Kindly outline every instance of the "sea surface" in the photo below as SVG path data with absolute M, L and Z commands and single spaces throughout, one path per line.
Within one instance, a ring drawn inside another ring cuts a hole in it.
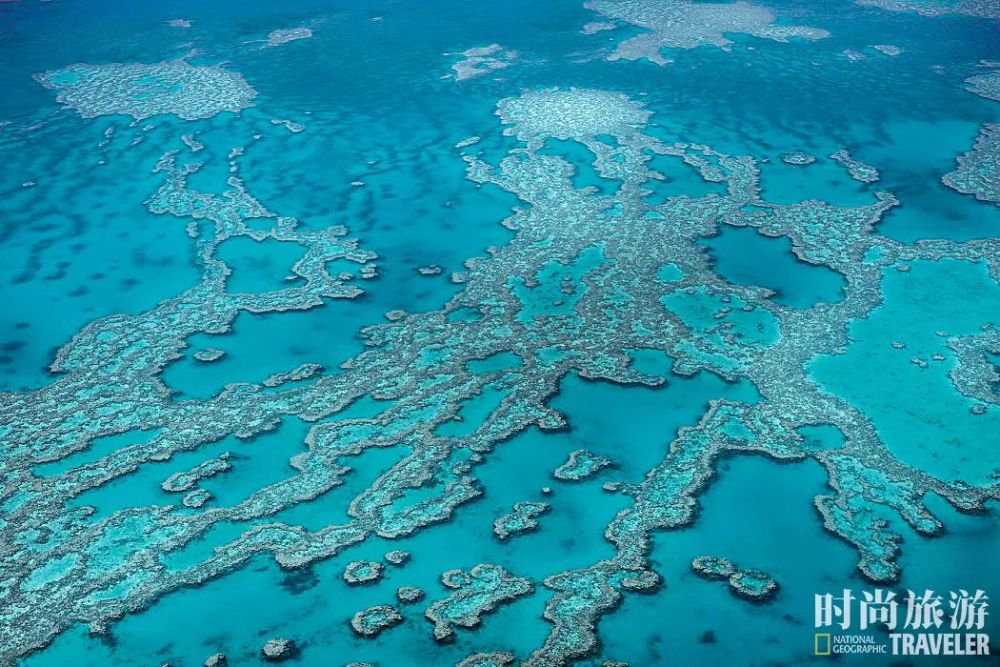
M 290 639 L 284 660 L 293 665 L 609 665 L 989 664 L 1000 645 L 1000 477 L 1000 8 L 994 0 L 762 0 L 714 4 L 684 0 L 444 0 L 232 1 L 16 0 L 0 4 L 0 666 L 197 666 L 221 652 L 230 665 L 263 665 L 265 641 Z M 869 636 L 890 647 L 887 627 L 842 626 L 820 627 L 816 596 L 892 592 L 903 632 L 908 592 L 940 594 L 945 631 L 989 634 L 993 656 L 816 655 L 815 633 Z M 692 566 L 698 556 L 715 556 L 775 583 L 755 601 Z M 984 616 L 955 631 L 955 600 L 977 593 Z M 373 608 L 389 619 L 367 636 L 357 614 Z M 379 577 L 351 583 L 348 564 L 366 563 Z M 417 602 L 402 600 L 404 585 L 423 591 Z

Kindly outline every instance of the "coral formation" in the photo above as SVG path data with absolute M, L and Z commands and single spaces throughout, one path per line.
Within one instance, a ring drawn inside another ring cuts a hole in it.
M 549 505 L 545 503 L 529 502 L 519 502 L 514 505 L 513 512 L 498 517 L 493 523 L 493 533 L 501 540 L 505 540 L 512 536 L 538 529 L 538 517 L 548 511 Z
M 300 27 L 298 28 L 273 30 L 268 36 L 264 46 L 271 48 L 277 47 L 292 41 L 310 38 L 314 35 L 310 28 Z
M 993 69 L 989 72 L 973 76 L 965 80 L 969 87 L 970 91 L 985 98 L 1000 102 L 1000 69 Z
M 387 605 L 376 605 L 356 613 L 351 620 L 351 626 L 358 635 L 370 638 L 376 637 L 384 631 L 402 622 L 403 618 L 394 607 Z
M 764 572 L 754 569 L 742 570 L 737 568 L 735 564 L 726 558 L 714 556 L 701 556 L 694 559 L 691 564 L 691 568 L 698 576 L 710 580 L 726 580 L 733 595 L 755 602 L 764 602 L 774 597 L 778 590 L 778 585 L 771 576 Z
M 205 349 L 199 350 L 193 354 L 194 359 L 200 362 L 209 363 L 220 359 L 225 356 L 225 352 L 223 350 L 216 348 L 207 348 Z
M 873 45 L 872 48 L 886 55 L 891 56 L 897 56 L 902 53 L 902 49 L 898 47 L 893 45 L 888 45 L 880 44 L 878 45 Z
M 850 153 L 845 149 L 841 149 L 830 155 L 830 158 L 841 164 L 846 168 L 853 179 L 863 183 L 872 183 L 878 181 L 880 177 L 878 170 L 874 167 L 858 161 L 851 157 Z
M 579 481 L 597 474 L 600 470 L 614 465 L 611 460 L 586 450 L 581 449 L 571 452 L 567 461 L 554 470 L 553 475 L 556 479 L 564 481 Z
M 410 552 L 399 550 L 394 550 L 385 554 L 384 558 L 387 563 L 397 566 L 402 566 L 410 559 Z
M 469 628 L 479 625 L 482 615 L 490 612 L 500 605 L 532 592 L 534 588 L 530 581 L 512 574 L 499 565 L 480 564 L 468 571 L 450 570 L 441 576 L 443 585 L 454 590 L 448 597 L 435 602 L 425 611 L 425 615 L 434 625 L 433 637 L 440 642 L 452 639 L 455 626 Z
M 953 13 L 976 17 L 989 18 L 1000 18 L 1000 5 L 994 0 L 854 0 L 858 5 L 876 7 L 893 12 L 912 12 L 925 16 L 932 17 L 945 15 Z
M 971 150 L 957 157 L 958 168 L 942 177 L 943 184 L 961 193 L 974 195 L 979 201 L 992 202 L 1000 206 L 1000 132 L 1000 124 L 986 124 L 982 128 Z
M 796 151 L 783 154 L 781 157 L 782 161 L 788 164 L 799 166 L 804 166 L 812 164 L 816 162 L 816 158 L 812 155 L 806 153 L 802 151 Z
M 403 586 L 397 590 L 396 595 L 399 602 L 406 604 L 412 604 L 418 602 L 424 598 L 425 594 L 423 590 L 419 588 L 411 586 Z
M 290 658 L 296 653 L 296 647 L 293 641 L 285 638 L 274 638 L 266 641 L 261 649 L 261 653 L 266 661 L 273 662 L 280 662 Z
M 455 81 L 461 81 L 477 77 L 509 67 L 518 59 L 518 52 L 503 47 L 499 44 L 494 43 L 484 47 L 476 47 L 468 49 L 460 53 L 463 58 L 452 65 Z
M 343 579 L 349 584 L 354 585 L 376 581 L 381 577 L 384 567 L 380 562 L 360 560 L 361 561 L 353 561 L 348 564 L 343 574 Z
M 101 65 L 77 64 L 36 75 L 36 79 L 44 86 L 57 91 L 57 100 L 86 118 L 116 114 L 128 115 L 139 121 L 158 114 L 171 114 L 187 120 L 207 118 L 226 111 L 236 113 L 250 106 L 257 93 L 247 83 L 241 75 L 218 66 L 194 66 L 183 59 L 150 64 L 114 64 Z
M 840 206 L 814 199 L 792 204 L 769 203 L 760 189 L 757 161 L 697 144 L 663 142 L 645 128 L 651 114 L 642 104 L 618 93 L 586 89 L 544 89 L 499 101 L 497 115 L 518 145 L 503 156 L 463 153 L 469 181 L 515 194 L 522 202 L 502 224 L 513 233 L 509 242 L 467 262 L 445 306 L 374 324 L 360 332 L 366 348 L 333 372 L 304 377 L 301 366 L 279 380 L 235 382 L 206 399 L 176 400 L 160 376 L 198 334 L 225 334 L 239 315 L 302 311 L 359 296 L 378 272 L 374 256 L 338 226 L 304 225 L 257 202 L 240 176 L 243 146 L 231 152 L 226 193 L 210 195 L 191 188 L 189 177 L 201 168 L 189 152 L 169 151 L 155 167 L 159 186 L 145 204 L 150 211 L 189 229 L 201 275 L 196 285 L 146 311 L 96 318 L 58 352 L 49 383 L 35 391 L 0 394 L 0 509 L 0 624 L 9 631 L 1 657 L 14 661 L 82 622 L 96 633 L 180 587 L 198 586 L 267 555 L 288 571 L 304 567 L 368 540 L 403 538 L 446 520 L 483 494 L 476 469 L 519 432 L 565 430 L 568 419 L 549 404 L 566 375 L 657 388 L 669 380 L 636 368 L 628 350 L 657 350 L 673 359 L 670 380 L 706 373 L 754 387 L 755 400 L 712 399 L 697 421 L 679 430 L 657 463 L 635 484 L 614 486 L 626 502 L 604 531 L 612 550 L 605 559 L 544 578 L 550 634 L 525 663 L 550 666 L 585 657 L 597 646 L 595 624 L 627 594 L 653 590 L 661 583 L 649 559 L 653 532 L 691 526 L 699 497 L 711 484 L 719 457 L 754 453 L 782 461 L 815 460 L 827 470 L 829 488 L 814 501 L 827 530 L 856 549 L 860 573 L 874 582 L 897 580 L 901 522 L 923 536 L 944 530 L 923 499 L 934 494 L 963 511 L 980 511 L 1000 490 L 936 477 L 895 457 L 865 413 L 810 381 L 806 366 L 818 355 L 840 354 L 848 343 L 847 323 L 868 316 L 881 302 L 884 273 L 920 260 L 956 259 L 981 265 L 1000 280 L 998 240 L 901 242 L 876 232 L 876 225 L 898 200 L 881 191 L 859 206 Z M 232 503 L 179 506 L 138 506 L 98 515 L 85 494 L 155 464 L 181 474 L 170 485 L 182 486 L 201 471 L 169 462 L 230 436 L 245 440 L 276 430 L 291 416 L 308 423 L 308 434 L 285 477 Z M 749 227 L 767 236 L 787 238 L 798 260 L 839 271 L 847 284 L 843 301 L 796 309 L 777 303 L 769 289 L 725 282 L 696 244 L 725 226 Z M 451 593 L 426 609 L 436 637 L 447 641 L 457 627 L 474 627 L 486 611 L 534 591 L 534 583 L 495 564 L 444 573 Z M 232 295 L 225 287 L 231 268 L 216 255 L 219 244 L 236 236 L 296 242 L 306 249 L 291 271 L 298 279 L 270 292 Z M 370 450 L 403 452 L 350 502 L 346 519 L 311 528 L 287 522 L 281 512 L 313 501 L 342 484 L 352 459 Z M 648 186 L 664 178 L 649 165 L 654 156 L 676 164 L 723 191 L 650 202 Z M 552 138 L 569 139 L 591 155 L 598 175 L 615 183 L 610 192 L 575 187 L 571 161 L 540 150 Z M 370 637 L 403 619 L 394 608 L 382 605 L 357 613 L 351 623 L 357 633 Z M 470 399 L 496 395 L 496 404 L 460 437 L 444 431 Z M 217 110 L 223 105 L 125 104 L 113 94 L 111 107 L 143 114 L 164 107 L 179 115 Z M 837 449 L 808 448 L 798 428 L 828 425 L 844 435 Z M 469 364 L 502 353 L 521 362 L 475 373 Z M 165 558 L 207 541 L 208 555 L 179 565 Z M 337 415 L 372 398 L 381 408 L 364 418 Z M 737 582 L 747 592 L 766 588 L 763 577 L 751 572 Z M 243 531 L 218 543 L 212 529 L 227 522 Z M 86 94 L 75 98 L 84 113 L 107 110 Z M 96 441 L 126 435 L 129 443 L 107 452 Z M 986 376 L 978 374 L 963 390 L 979 396 Z M 964 355 L 964 368 L 977 369 L 977 353 Z M 73 465 L 45 468 L 80 452 Z M 82 94 L 88 85 L 61 83 Z M 965 350 L 970 341 L 948 341 Z
M 704 45 L 710 45 L 725 49 L 733 43 L 725 33 L 740 33 L 782 42 L 795 38 L 814 40 L 829 37 L 828 31 L 806 26 L 786 25 L 777 22 L 777 16 L 769 9 L 743 1 L 728 3 L 704 3 L 685 0 L 589 0 L 584 6 L 612 20 L 620 20 L 647 31 L 621 42 L 609 56 L 609 60 L 633 60 L 646 59 L 661 65 L 669 63 L 661 54 L 663 48 L 691 49 Z M 602 24 L 589 23 L 584 32 L 591 34 L 607 27 Z

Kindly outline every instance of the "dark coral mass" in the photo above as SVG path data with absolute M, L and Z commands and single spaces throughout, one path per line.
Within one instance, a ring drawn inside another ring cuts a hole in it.
M 805 664 L 827 647 L 845 664 L 904 664 L 985 652 L 1000 631 L 988 599 L 999 592 L 1000 496 L 1000 8 L 988 0 L 783 0 L 774 3 L 631 0 L 382 3 L 326 2 L 81 3 L 24 1 L 0 4 L 0 301 L 0 665 L 256 665 L 748 665 Z

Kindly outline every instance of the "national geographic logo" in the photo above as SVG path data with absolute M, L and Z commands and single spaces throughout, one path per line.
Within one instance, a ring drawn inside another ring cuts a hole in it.
M 888 635 L 870 633 L 818 632 L 814 634 L 813 655 L 828 656 L 837 654 L 913 656 L 989 656 L 989 634 L 969 631 L 983 629 L 988 611 L 988 597 L 982 589 L 971 593 L 965 590 L 949 592 L 945 609 L 945 598 L 928 589 L 919 595 L 912 591 L 902 600 L 904 615 L 900 624 L 900 602 L 894 592 L 885 590 L 863 591 L 856 597 L 850 589 L 844 589 L 842 595 L 823 594 L 815 596 L 815 628 L 838 628 L 842 631 L 852 630 L 856 618 L 858 631 L 876 627 L 888 631 Z M 910 632 L 896 632 L 897 628 Z
M 831 655 L 831 633 L 816 633 L 814 641 L 814 655 L 821 656 L 827 656 Z
M 827 633 L 816 633 L 814 639 L 814 656 L 829 656 L 834 654 L 876 655 L 889 653 L 889 646 L 884 643 L 880 643 L 874 635 L 846 635 Z

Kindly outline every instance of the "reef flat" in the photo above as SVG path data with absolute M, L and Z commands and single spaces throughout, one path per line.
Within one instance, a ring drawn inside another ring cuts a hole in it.
M 463 58 L 451 66 L 457 82 L 485 75 L 491 72 L 509 67 L 518 57 L 517 52 L 505 49 L 500 45 L 495 43 L 484 47 L 476 47 L 468 49 L 460 53 Z
M 957 157 L 957 169 L 941 177 L 944 184 L 964 194 L 973 194 L 979 201 L 1000 203 L 1000 144 L 1000 125 L 987 123 L 981 129 L 971 150 Z M 1000 102 L 1000 70 L 994 69 L 987 73 L 974 76 L 965 80 L 969 87 L 969 91 L 988 100 Z
M 925 16 L 933 17 L 951 14 L 960 14 L 977 17 L 990 18 L 1000 17 L 1000 6 L 993 0 L 855 0 L 859 5 L 876 7 L 894 12 L 913 12 Z
M 957 157 L 958 168 L 942 177 L 943 182 L 948 186 L 962 193 L 975 195 L 980 201 L 1000 203 L 1000 163 L 996 160 L 1000 153 L 1000 125 L 988 124 L 982 128 L 971 150 Z
M 169 48 L 97 51 L 94 41 L 41 55 L 26 44 L 23 101 L 1 103 L 0 146 L 16 178 L 3 186 L 5 274 L 12 315 L 2 331 L 0 370 L 16 369 L 0 398 L 0 662 L 31 665 L 259 662 L 471 665 L 656 664 L 692 653 L 692 664 L 741 664 L 742 627 L 774 633 L 812 625 L 812 595 L 845 588 L 949 587 L 979 568 L 996 531 L 1000 258 L 994 77 L 974 63 L 999 56 L 985 41 L 938 49 L 902 31 L 895 57 L 843 58 L 880 41 L 881 20 L 951 33 L 936 11 L 885 13 L 847 3 L 849 16 L 807 5 L 592 0 L 583 6 L 460 7 L 384 9 L 386 13 L 262 10 L 248 25 L 221 25 L 206 8 L 180 24 L 150 8 Z M 796 659 L 800 636 L 764 648 L 764 665 Z M 944 140 L 919 133 L 951 105 L 958 110 Z M 43 367 L 27 359 L 36 338 L 56 344 Z M 48 289 L 75 295 L 68 306 L 39 309 Z M 98 286 L 126 260 L 138 267 L 109 290 Z M 719 616 L 688 618 L 674 604 L 715 607 Z M 524 37 L 522 22 L 556 26 L 538 42 Z M 985 11 L 956 5 L 970 31 Z M 444 29 L 459 19 L 470 26 L 458 39 Z M 792 93 L 818 81 L 811 102 Z M 895 235 L 916 214 L 925 227 Z M 112 300 L 143 279 L 132 300 Z
M 613 52 L 607 57 L 611 60 L 631 60 L 646 59 L 661 65 L 668 62 L 659 52 L 664 48 L 692 49 L 702 45 L 710 45 L 725 49 L 733 43 L 724 33 L 741 33 L 781 42 L 794 38 L 814 40 L 830 36 L 827 31 L 806 26 L 776 25 L 777 16 L 769 9 L 746 2 L 724 3 L 698 3 L 685 0 L 591 0 L 584 6 L 608 18 L 619 20 L 649 31 L 619 43 Z
M 73 65 L 62 69 L 38 74 L 37 79 L 41 84 L 58 92 L 57 100 L 76 111 L 85 118 L 104 115 L 123 114 L 141 120 L 160 114 L 172 114 L 188 120 L 207 118 L 224 111 L 238 112 L 251 104 L 257 94 L 239 74 L 217 67 L 197 67 L 183 59 L 153 64 Z

